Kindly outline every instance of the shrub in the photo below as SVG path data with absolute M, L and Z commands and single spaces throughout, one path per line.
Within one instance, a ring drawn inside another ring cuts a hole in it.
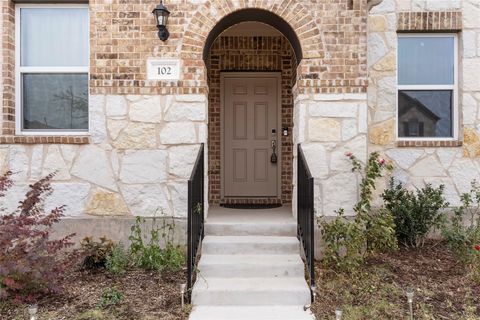
M 444 216 L 441 210 L 449 206 L 443 196 L 444 186 L 440 185 L 438 188 L 434 188 L 431 184 L 427 184 L 424 188 L 413 191 L 408 190 L 400 183 L 396 184 L 393 178 L 391 178 L 387 189 L 383 192 L 382 197 L 385 203 L 385 207 L 393 214 L 395 225 L 396 236 L 400 244 L 417 247 L 422 246 L 428 233 L 434 228 L 441 227 Z
M 105 265 L 106 269 L 109 273 L 116 274 L 123 274 L 128 266 L 129 261 L 129 257 L 122 243 L 119 243 L 114 246 L 112 251 L 110 255 L 106 257 L 106 261 Z
M 471 273 L 477 281 L 480 280 L 480 187 L 474 179 L 471 184 L 471 191 L 461 194 L 461 198 L 462 205 L 455 209 L 453 214 L 442 228 L 442 234 L 449 248 Z
M 332 222 L 328 222 L 323 219 L 319 219 L 319 224 L 325 244 L 324 263 L 342 270 L 349 271 L 353 270 L 363 262 L 365 254 L 373 252 L 383 251 L 395 249 L 397 246 L 395 235 L 393 219 L 389 211 L 384 209 L 376 210 L 372 210 L 371 203 L 376 180 L 383 176 L 384 171 L 388 171 L 392 169 L 391 165 L 386 163 L 384 159 L 379 158 L 379 154 L 375 152 L 370 155 L 362 175 L 362 164 L 352 153 L 345 154 L 352 161 L 352 172 L 357 172 L 363 176 L 360 185 L 360 199 L 354 207 L 355 217 L 349 220 L 344 215 L 344 209 L 340 208 L 337 212 L 337 216 Z
M 365 243 L 365 237 L 363 225 L 349 220 L 344 215 L 344 209 L 340 209 L 336 212 L 338 216 L 332 222 L 328 223 L 324 221 L 319 222 L 322 234 L 322 238 L 325 244 L 325 248 L 323 260 L 324 265 L 328 266 L 332 266 L 340 270 L 346 270 L 346 271 L 355 269 L 361 265 L 363 261 L 363 254 Z
M 110 288 L 103 291 L 100 302 L 96 306 L 101 309 L 105 309 L 116 305 L 122 300 L 123 296 L 123 294 L 115 288 Z
M 46 197 L 52 193 L 50 182 L 55 174 L 51 174 L 31 185 L 24 199 L 13 213 L 8 213 L 0 207 L 0 298 L 11 298 L 20 302 L 33 302 L 41 295 L 56 292 L 60 289 L 61 280 L 65 270 L 76 261 L 74 252 L 68 254 L 62 251 L 72 245 L 71 239 L 75 234 L 70 235 L 58 240 L 50 240 L 51 227 L 63 216 L 64 206 L 55 208 L 48 213 L 44 212 L 44 202 Z M 6 191 L 12 186 L 11 171 L 0 177 L 0 199 L 5 196 Z
M 80 243 L 84 257 L 83 262 L 83 266 L 88 270 L 92 270 L 101 268 L 105 268 L 108 257 L 112 254 L 114 247 L 114 243 L 109 239 L 105 237 L 100 237 L 98 241 L 94 241 L 92 237 L 85 237 Z
M 141 268 L 160 271 L 166 270 L 176 271 L 180 269 L 184 262 L 185 258 L 180 246 L 174 244 L 174 233 L 175 225 L 173 217 L 171 223 L 167 223 L 164 218 L 161 226 L 157 225 L 156 217 L 153 218 L 151 229 L 147 233 L 141 225 L 145 225 L 145 219 L 137 216 L 135 224 L 131 229 L 131 234 L 129 238 L 131 242 L 130 251 L 135 265 Z M 160 239 L 165 244 L 164 248 L 162 248 Z M 148 233 L 149 239 L 146 238 Z

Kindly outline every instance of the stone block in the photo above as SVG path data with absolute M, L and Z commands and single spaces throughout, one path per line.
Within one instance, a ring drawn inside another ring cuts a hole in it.
M 52 194 L 46 198 L 45 203 L 45 210 L 49 211 L 57 207 L 65 206 L 64 215 L 68 217 L 80 216 L 84 213 L 86 202 L 87 201 L 90 189 L 90 184 L 86 183 L 75 183 L 52 183 Z
M 119 95 L 107 95 L 106 98 L 106 115 L 110 117 L 123 117 L 127 115 L 128 109 L 127 100 L 126 102 L 125 96 Z
M 191 103 L 181 102 L 175 102 L 166 110 L 165 121 L 206 121 L 206 103 L 204 102 Z
M 63 158 L 58 145 L 50 145 L 46 154 L 43 165 L 42 176 L 47 176 L 47 175 L 55 172 L 54 180 L 67 180 L 71 179 L 68 167 Z
M 199 147 L 196 145 L 187 145 L 185 146 L 173 146 L 168 149 L 169 161 L 169 172 L 170 174 L 181 178 L 188 179 L 190 176 L 196 159 L 198 154 Z
M 167 152 L 163 150 L 141 150 L 137 151 L 127 151 L 121 161 L 120 180 L 125 183 L 157 183 L 166 181 L 167 177 L 166 167 L 167 169 Z
M 480 58 L 475 58 L 471 59 L 463 59 L 463 90 L 468 91 L 480 91 L 480 81 L 478 76 L 480 68 Z
M 89 145 L 82 148 L 77 158 L 74 162 L 71 170 L 71 174 L 77 177 L 111 190 L 117 190 L 117 187 L 106 151 L 95 145 Z
M 322 144 L 318 143 L 306 143 L 302 145 L 302 149 L 306 158 L 311 173 L 314 178 L 325 178 L 329 173 L 329 165 L 328 154 L 325 148 Z
M 171 211 L 170 204 L 167 197 L 168 193 L 164 185 L 158 184 L 133 184 L 131 185 L 122 185 L 121 190 L 126 203 L 132 215 L 146 217 L 161 216 L 162 214 L 170 215 Z
M 369 46 L 368 55 L 368 65 L 371 66 L 375 64 L 383 57 L 388 53 L 388 49 L 382 36 L 380 33 L 374 32 L 376 33 L 370 33 L 368 37 L 368 48 Z
M 309 140 L 314 141 L 320 141 L 324 142 L 333 141 L 341 141 L 341 127 L 340 122 L 334 119 L 328 118 L 310 118 L 308 124 L 308 132 Z
M 190 122 L 172 122 L 165 124 L 163 128 L 160 133 L 160 140 L 162 144 L 184 144 L 195 143 L 197 139 L 196 138 L 196 132 L 195 128 L 194 123 Z
M 347 215 L 353 213 L 353 207 L 358 199 L 357 194 L 358 190 L 357 177 L 354 173 L 340 173 L 322 181 L 323 199 L 324 204 L 323 207 L 324 215 L 330 216 L 335 215 L 335 211 L 340 208 L 344 208 Z
M 371 126 L 369 133 L 369 139 L 372 144 L 382 145 L 386 145 L 393 142 L 395 139 L 395 119 L 391 119 L 384 122 Z
M 313 103 L 313 102 L 309 104 L 309 112 L 310 116 L 317 117 L 327 117 L 350 118 L 356 118 L 358 109 L 358 103 L 347 102 L 343 102 L 339 101 L 340 102 L 317 102 Z
M 435 156 L 429 156 L 422 159 L 412 167 L 409 170 L 412 175 L 418 177 L 441 177 L 446 176 L 445 170 Z
M 118 137 L 112 144 L 115 148 L 120 149 L 152 149 L 156 148 L 156 129 L 154 124 L 150 124 L 137 122 L 131 122 L 119 133 Z
M 107 216 L 117 216 L 124 215 L 128 213 L 128 209 L 123 199 L 119 194 L 100 189 L 96 189 L 90 197 L 86 206 L 85 212 L 90 215 Z
M 394 162 L 394 166 L 397 167 L 397 166 L 405 170 L 407 170 L 425 153 L 424 150 L 416 148 L 398 148 L 396 149 L 391 149 L 386 152 L 386 155 Z
M 162 110 L 160 102 L 160 96 L 141 96 L 143 98 L 130 104 L 129 117 L 131 121 L 145 122 L 150 123 L 160 123 L 162 120 Z
M 357 119 L 346 119 L 342 120 L 342 141 L 346 141 L 354 137 L 358 134 L 357 125 Z

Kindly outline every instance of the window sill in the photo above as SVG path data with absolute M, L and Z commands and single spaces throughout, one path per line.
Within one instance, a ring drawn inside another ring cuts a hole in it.
M 79 135 L 73 136 L 74 135 L 54 136 L 40 136 L 42 135 L 35 136 L 5 135 L 0 137 L 0 144 L 90 144 L 90 136 L 83 135 Z
M 396 142 L 396 146 L 399 147 L 460 147 L 463 145 L 463 141 L 457 140 L 402 140 Z

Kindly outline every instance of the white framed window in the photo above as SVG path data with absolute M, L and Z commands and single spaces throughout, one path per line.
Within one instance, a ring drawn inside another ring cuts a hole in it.
M 458 40 L 456 34 L 440 34 L 416 33 L 414 34 L 398 34 L 397 75 L 397 140 L 458 140 Z
M 26 135 L 46 134 L 51 135 L 66 135 L 87 134 L 89 127 L 88 105 L 89 53 L 89 18 L 88 5 L 31 4 L 27 5 L 16 5 L 15 35 L 16 51 L 16 133 Z

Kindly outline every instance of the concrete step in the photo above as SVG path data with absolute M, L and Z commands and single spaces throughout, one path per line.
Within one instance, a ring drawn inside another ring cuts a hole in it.
M 237 254 L 245 254 L 249 255 L 260 254 L 299 254 L 299 240 L 295 237 L 260 236 L 205 236 L 202 245 L 202 254 L 226 255 Z
M 298 277 L 266 278 L 212 278 L 198 277 L 192 291 L 192 304 L 195 306 L 204 306 L 208 305 L 215 306 L 236 305 L 240 306 L 251 305 L 292 305 L 303 306 L 310 303 L 310 292 L 307 284 L 304 278 Z
M 248 278 L 255 277 L 304 277 L 304 266 L 303 262 L 298 254 L 294 255 L 214 255 L 206 254 L 201 257 L 198 267 L 201 276 L 206 277 L 224 277 L 226 278 L 231 276 Z
M 277 306 L 220 306 L 222 307 L 214 306 L 197 306 L 193 308 L 189 319 L 192 320 L 269 320 L 314 320 L 315 318 L 310 311 L 304 311 L 303 306 L 282 306 Z
M 236 222 L 207 222 L 205 226 L 205 234 L 215 236 L 262 236 L 266 235 L 271 236 L 296 236 L 296 230 L 297 226 L 294 220 L 292 218 L 291 222 L 271 223 L 262 222 L 258 223 L 254 222 L 244 222 L 240 223 Z

